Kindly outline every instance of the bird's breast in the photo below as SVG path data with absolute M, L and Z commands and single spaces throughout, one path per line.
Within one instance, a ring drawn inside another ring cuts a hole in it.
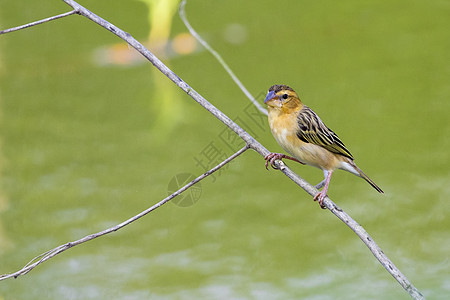
M 293 155 L 292 150 L 301 146 L 304 142 L 299 139 L 296 134 L 298 129 L 297 121 L 295 116 L 290 114 L 284 114 L 271 111 L 269 114 L 269 123 L 273 136 L 283 149 Z
M 322 169 L 333 170 L 341 164 L 340 157 L 324 148 L 318 145 L 302 141 L 297 135 L 300 129 L 297 121 L 296 114 L 285 114 L 269 112 L 269 123 L 273 136 L 281 147 L 291 155 L 306 164 Z

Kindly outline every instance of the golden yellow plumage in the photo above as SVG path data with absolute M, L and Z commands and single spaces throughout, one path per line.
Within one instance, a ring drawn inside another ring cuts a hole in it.
M 373 181 L 358 168 L 354 162 L 351 154 L 336 134 L 325 125 L 315 112 L 302 103 L 295 91 L 287 85 L 274 85 L 270 89 L 264 102 L 268 105 L 268 114 L 269 124 L 273 135 L 282 148 L 293 156 L 292 157 L 277 153 L 271 153 L 266 158 L 266 169 L 269 163 L 274 167 L 274 160 L 285 158 L 293 160 L 322 169 L 326 178 L 315 187 L 319 188 L 324 187 L 322 191 L 315 196 L 313 200 L 319 200 L 319 203 L 323 209 L 323 200 L 326 195 L 332 172 L 336 169 L 343 169 L 365 179 L 370 184 L 379 192 L 384 193 Z

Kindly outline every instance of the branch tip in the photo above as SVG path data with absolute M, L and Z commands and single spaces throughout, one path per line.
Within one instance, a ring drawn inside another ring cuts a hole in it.
M 42 24 L 50 21 L 55 20 L 68 16 L 75 14 L 79 14 L 77 11 L 73 10 L 72 11 L 54 16 L 37 21 L 29 23 L 19 26 L 7 29 L 0 31 L 0 35 L 16 31 L 28 28 L 34 26 Z

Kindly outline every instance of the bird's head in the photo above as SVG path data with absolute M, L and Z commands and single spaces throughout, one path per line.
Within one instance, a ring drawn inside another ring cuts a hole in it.
M 290 87 L 286 85 L 274 85 L 269 88 L 268 93 L 264 101 L 265 104 L 267 104 L 269 109 L 284 109 L 288 110 L 292 109 L 301 108 L 303 105 L 298 96 L 296 92 Z

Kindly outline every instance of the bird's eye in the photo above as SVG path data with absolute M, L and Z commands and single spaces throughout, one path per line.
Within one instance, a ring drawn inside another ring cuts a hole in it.
M 282 97 L 283 99 L 287 99 L 288 97 L 288 95 L 287 94 L 283 94 Z

